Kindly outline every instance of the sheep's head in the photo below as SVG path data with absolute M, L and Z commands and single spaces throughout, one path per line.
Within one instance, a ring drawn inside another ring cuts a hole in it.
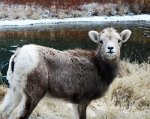
M 127 29 L 122 31 L 123 32 L 119 33 L 113 28 L 107 28 L 105 29 L 99 33 L 96 31 L 91 31 L 89 32 L 89 36 L 91 39 L 93 41 L 98 44 L 98 48 L 97 51 L 98 55 L 100 55 L 103 61 L 109 61 L 107 62 L 114 61 L 118 61 L 120 57 L 120 50 L 122 43 L 126 42 L 130 37 L 131 33 L 131 31 Z

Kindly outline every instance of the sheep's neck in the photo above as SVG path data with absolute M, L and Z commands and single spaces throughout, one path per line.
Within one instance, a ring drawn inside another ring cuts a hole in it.
M 99 55 L 97 56 L 96 54 L 95 58 L 95 62 L 98 72 L 102 79 L 105 84 L 109 86 L 117 75 L 118 69 L 118 60 L 117 62 L 115 61 L 111 62 L 107 62 L 103 61 L 101 57 Z

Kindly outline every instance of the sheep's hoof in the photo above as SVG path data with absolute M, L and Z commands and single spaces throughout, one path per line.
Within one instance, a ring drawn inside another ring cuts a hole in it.
M 0 119 L 8 119 L 8 116 L 2 111 L 0 111 Z
M 2 114 L 0 114 L 0 119 L 8 119 Z

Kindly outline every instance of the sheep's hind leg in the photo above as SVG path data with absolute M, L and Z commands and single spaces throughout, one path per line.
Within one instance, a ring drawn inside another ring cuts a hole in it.
M 21 95 L 20 94 L 14 87 L 10 87 L 8 90 L 8 91 L 5 96 L 0 110 L 0 119 L 8 119 L 8 118 L 13 110 L 17 107 L 21 99 Z
M 18 112 L 17 119 L 28 119 L 30 115 L 35 108 L 39 102 L 44 96 L 46 91 L 41 87 L 39 87 L 37 88 L 36 82 L 34 85 L 32 82 L 32 85 L 27 85 L 27 87 L 26 87 L 24 92 L 23 97 L 20 104 L 19 103 Z
M 79 119 L 78 104 L 73 104 L 73 110 L 74 112 L 73 119 Z

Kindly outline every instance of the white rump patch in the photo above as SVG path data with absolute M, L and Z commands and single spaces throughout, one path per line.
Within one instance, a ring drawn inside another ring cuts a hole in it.
M 15 87 L 17 86 L 16 83 L 21 86 L 20 84 L 26 85 L 24 84 L 26 81 L 27 75 L 35 68 L 36 68 L 37 65 L 39 61 L 39 58 L 38 53 L 36 49 L 36 45 L 26 45 L 16 51 L 14 55 L 11 58 L 9 64 L 9 68 L 7 74 L 7 78 L 10 84 L 15 86 Z M 14 58 L 14 72 L 11 71 L 11 63 Z

